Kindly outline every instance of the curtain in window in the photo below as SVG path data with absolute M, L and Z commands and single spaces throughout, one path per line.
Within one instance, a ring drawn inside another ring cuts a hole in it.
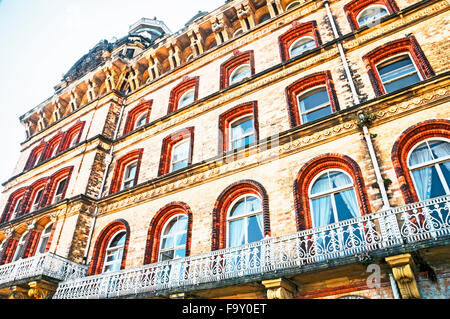
M 354 189 L 350 189 L 339 193 L 344 201 L 347 208 L 353 218 L 359 216 L 358 210 L 358 205 Z M 334 176 L 337 185 L 342 186 L 351 184 L 351 180 L 350 179 L 347 175 L 341 173 L 339 174 Z
M 229 223 L 229 247 L 233 247 L 245 244 L 245 220 L 243 219 L 239 219 Z
M 332 212 L 331 201 L 331 197 L 329 196 L 325 196 L 327 197 L 323 197 L 312 200 L 313 215 L 314 227 L 318 227 L 327 225 L 334 222 L 333 211 Z

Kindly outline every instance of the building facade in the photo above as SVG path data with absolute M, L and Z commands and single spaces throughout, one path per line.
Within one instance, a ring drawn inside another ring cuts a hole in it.
M 143 18 L 131 26 L 128 34 L 115 42 L 101 41 L 74 65 L 55 88 L 54 95 L 19 118 L 28 133 L 12 178 L 5 182 L 0 204 L 0 295 L 4 298 L 369 298 L 449 298 L 450 184 L 450 63 L 449 0 L 231 0 L 212 12 L 200 12 L 175 34 L 161 21 Z

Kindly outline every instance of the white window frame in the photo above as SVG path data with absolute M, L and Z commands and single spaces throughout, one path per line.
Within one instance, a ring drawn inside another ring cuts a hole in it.
M 288 11 L 295 7 L 300 5 L 300 1 L 293 1 L 287 5 L 285 11 Z
M 21 205 L 23 201 L 24 197 L 25 196 L 22 196 L 16 200 L 14 207 L 14 209 L 11 216 L 9 220 L 11 220 L 15 219 L 16 216 L 18 212 L 19 205 Z
M 411 61 L 420 80 L 421 81 L 423 81 L 423 77 L 422 77 L 421 73 L 417 67 L 414 60 L 409 51 L 405 52 L 403 52 L 387 58 L 380 62 L 375 65 L 376 71 L 385 92 L 387 92 L 385 85 L 385 84 L 382 80 L 381 74 L 379 72 L 379 66 L 383 64 L 389 65 L 391 63 L 395 63 L 395 60 L 402 56 L 408 55 Z M 413 72 L 407 74 L 389 81 L 389 82 L 386 83 L 391 83 L 405 77 L 409 76 L 413 74 Z
M 234 150 L 233 146 L 233 142 L 244 139 L 249 136 L 253 135 L 256 143 L 256 136 L 255 121 L 253 113 L 251 114 L 247 114 L 240 117 L 230 122 L 228 128 L 229 135 L 228 150 Z M 232 136 L 232 130 L 233 124 L 240 121 L 244 122 L 246 121 L 245 119 L 247 118 L 251 118 L 252 120 L 252 125 L 253 129 L 251 133 L 248 133 L 239 138 L 233 139 Z
M 145 125 L 145 122 L 144 124 L 140 124 L 139 126 L 138 122 L 139 123 L 145 118 L 146 122 L 147 120 L 148 112 L 144 112 L 138 116 L 134 123 L 133 130 L 137 130 L 136 129 Z
M 52 204 L 54 204 L 61 201 L 63 199 L 64 191 L 64 190 L 67 186 L 68 181 L 68 177 L 65 177 L 60 180 L 59 180 L 55 189 L 55 192 L 52 200 Z M 57 193 L 60 185 L 64 180 L 66 184 L 65 183 L 64 188 L 61 194 L 59 194 Z
M 31 212 L 33 212 L 37 210 L 40 203 L 41 202 L 44 190 L 44 187 L 42 187 L 36 191 L 33 197 L 32 204 L 30 211 Z M 38 195 L 41 191 L 42 192 L 38 202 L 36 204 L 36 200 L 38 196 Z
M 227 247 L 230 247 L 230 236 L 229 232 L 230 226 L 230 222 L 241 219 L 245 220 L 244 224 L 245 230 L 245 238 L 244 245 L 249 243 L 248 242 L 248 219 L 251 217 L 261 214 L 262 218 L 263 216 L 263 200 L 258 196 L 249 192 L 238 197 L 233 201 L 229 207 L 227 212 L 226 237 L 226 243 Z M 253 197 L 258 198 L 261 202 L 261 210 L 259 211 L 254 212 L 235 217 L 230 217 L 231 212 L 238 201 L 242 199 L 243 198 L 247 198 L 249 197 Z M 263 238 L 264 236 L 264 229 L 263 231 Z M 264 222 L 264 217 L 263 219 L 263 224 Z
M 12 262 L 18 261 L 19 260 L 23 258 L 24 247 L 26 243 L 25 240 L 26 236 L 28 233 L 29 232 L 25 232 L 20 238 L 15 250 L 13 257 L 11 261 Z M 19 257 L 19 252 L 20 252 L 22 256 Z
M 49 222 L 44 228 L 41 234 L 39 242 L 37 248 L 36 253 L 39 254 L 44 254 L 45 252 L 45 249 L 48 244 L 48 240 L 50 237 L 53 224 L 52 222 Z M 45 247 L 43 247 L 42 246 L 45 241 Z M 44 251 L 42 253 L 41 250 L 43 248 L 44 248 Z
M 191 104 L 195 101 L 195 88 L 192 88 L 183 93 L 181 97 L 178 100 L 178 108 L 181 108 Z M 183 99 L 190 93 L 192 93 L 193 97 L 193 101 L 186 104 L 186 103 L 187 102 L 183 103 Z
M 331 169 L 327 169 L 320 172 L 313 178 L 308 187 L 308 193 L 309 205 L 312 216 L 311 217 L 312 227 L 315 228 L 317 227 L 314 221 L 314 214 L 317 212 L 314 212 L 312 202 L 315 199 L 323 197 L 330 196 L 331 200 L 331 205 L 335 222 L 336 223 L 340 222 L 338 216 L 338 212 L 335 200 L 335 194 L 344 191 L 348 190 L 353 189 L 354 193 L 357 199 L 357 194 L 355 185 L 352 176 L 342 169 L 333 168 Z M 312 195 L 311 192 L 313 186 L 318 179 L 324 175 L 328 173 L 328 180 L 330 172 L 338 172 L 343 173 L 351 179 L 351 184 L 343 186 Z M 358 210 L 359 214 L 361 215 L 359 208 Z
M 410 163 L 410 156 L 418 147 L 424 143 L 428 143 L 427 144 L 429 150 L 429 141 L 442 141 L 450 143 L 450 139 L 442 137 L 433 137 L 422 140 L 415 144 L 409 152 L 407 156 L 407 165 L 415 190 L 418 190 L 417 186 L 416 181 L 412 173 L 416 170 L 421 169 L 428 167 L 434 166 L 436 170 L 442 185 L 446 193 L 446 195 L 450 195 L 450 188 L 441 169 L 439 164 L 450 160 L 450 156 L 445 157 L 429 161 L 419 164 L 411 166 Z M 422 200 L 424 199 L 419 199 Z
M 81 132 L 78 132 L 80 133 L 74 135 L 70 142 L 69 148 L 76 147 L 74 146 L 78 145 L 78 141 L 77 141 L 79 136 Z
M 136 178 L 137 171 L 138 161 L 133 161 L 127 164 L 126 164 L 123 172 L 121 188 L 119 189 L 123 190 L 131 188 L 135 186 L 134 182 Z M 134 176 L 130 177 L 127 179 L 126 180 L 127 172 L 129 172 L 131 167 L 132 167 L 135 166 L 136 168 L 136 170 Z M 126 183 L 128 183 L 131 182 L 134 184 L 132 186 L 126 187 L 125 186 Z
M 245 63 L 236 67 L 231 73 L 229 77 L 229 85 L 230 85 L 242 82 L 243 81 L 250 78 L 251 76 L 251 65 L 247 63 Z M 242 80 L 237 81 L 233 81 L 233 77 L 234 77 L 238 70 L 245 68 L 243 67 L 248 67 L 249 71 L 250 71 L 250 75 L 241 79 Z
M 125 235 L 123 236 L 127 236 L 125 229 L 120 231 L 116 232 L 111 238 L 108 243 L 107 247 L 105 251 L 104 262 L 103 266 L 102 273 L 104 273 L 107 267 L 107 266 L 115 264 L 119 262 L 122 263 L 124 250 L 126 242 L 126 237 L 125 237 L 125 241 L 124 245 L 111 248 L 110 246 L 113 240 L 118 236 L 123 233 Z M 111 252 L 120 251 L 118 250 L 122 250 L 122 257 L 121 261 L 117 260 L 110 262 L 107 261 L 109 255 L 110 257 L 111 253 Z
M 312 48 L 304 50 L 299 53 L 295 55 L 292 54 L 292 49 L 296 43 L 297 44 L 300 41 L 307 38 L 311 39 L 314 43 L 316 48 L 317 46 L 317 45 L 314 38 L 311 36 L 301 36 L 293 42 L 290 46 L 288 50 L 289 54 L 289 57 L 292 58 L 296 56 L 298 56 L 309 50 L 313 49 Z
M 383 5 L 379 4 L 373 4 L 375 5 L 370 5 L 361 10 L 358 14 L 356 18 L 356 20 L 358 24 L 359 27 L 365 26 L 375 21 L 379 20 L 384 17 L 389 15 L 389 11 L 387 7 Z M 359 20 L 361 15 L 366 11 L 374 7 L 386 9 L 387 14 L 384 15 L 370 22 L 364 24 L 360 24 Z
M 176 143 L 172 146 L 171 155 L 170 168 L 169 172 L 173 172 L 173 165 L 186 160 L 187 160 L 189 164 L 189 160 L 191 151 L 190 138 L 186 138 Z M 186 143 L 187 145 L 188 143 L 188 151 L 187 158 L 184 158 L 175 162 L 174 161 L 175 149 L 181 145 Z
M 332 108 L 330 95 L 329 94 L 328 89 L 326 85 L 319 85 L 302 92 L 296 96 L 297 100 L 297 106 L 299 113 L 300 123 L 304 124 L 302 117 L 302 115 L 308 114 L 329 106 Z M 321 88 L 325 88 L 325 92 L 327 93 L 328 99 L 328 103 L 324 103 L 315 107 L 312 109 L 306 112 L 302 112 L 302 111 L 300 107 L 300 103 L 301 99 L 300 98 L 306 95 L 312 91 L 320 89 Z M 310 122 L 305 122 L 308 123 Z
M 184 214 L 177 214 L 173 216 L 165 223 L 165 224 L 161 232 L 159 249 L 158 254 L 158 261 L 162 261 L 162 253 L 169 251 L 174 251 L 174 258 L 170 259 L 173 260 L 182 258 L 184 257 L 175 257 L 175 251 L 183 247 L 184 247 L 186 251 L 187 245 L 187 240 L 188 224 L 186 224 L 186 229 L 182 232 L 178 232 L 170 236 L 164 235 L 165 232 L 168 226 L 174 219 L 183 218 L 183 217 L 187 218 L 188 217 Z M 162 247 L 163 243 L 163 239 L 169 237 L 173 237 L 174 239 L 174 246 L 170 248 L 163 249 Z M 181 235 L 186 234 L 186 243 L 183 245 L 175 246 L 176 238 L 179 236 L 183 236 Z
M 232 37 L 234 38 L 244 33 L 243 29 L 241 28 L 238 29 L 234 32 Z

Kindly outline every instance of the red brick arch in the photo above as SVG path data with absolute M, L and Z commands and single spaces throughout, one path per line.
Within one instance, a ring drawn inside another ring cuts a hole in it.
M 230 58 L 220 65 L 220 90 L 227 88 L 229 85 L 229 78 L 232 73 L 235 69 L 241 65 L 245 64 L 249 64 L 251 69 L 251 74 L 254 75 L 255 73 L 255 65 L 254 54 L 253 50 L 243 52 L 239 52 L 237 49 Z
M 192 222 L 193 216 L 190 208 L 185 202 L 171 202 L 159 210 L 155 215 L 151 221 L 147 237 L 146 247 L 144 260 L 144 264 L 154 263 L 158 261 L 161 234 L 164 227 L 170 218 L 176 215 L 182 214 L 188 217 L 186 245 L 186 256 L 190 256 L 190 252 L 192 233 Z
M 112 222 L 104 228 L 98 237 L 94 246 L 89 272 L 90 275 L 100 274 L 103 269 L 107 246 L 111 239 L 120 231 L 126 231 L 126 238 L 121 265 L 121 269 L 125 268 L 126 261 L 126 257 L 128 249 L 130 234 L 130 230 L 128 222 L 122 219 L 119 219 Z
M 241 180 L 230 185 L 221 193 L 215 203 L 213 211 L 212 232 L 212 239 L 211 246 L 212 250 L 218 250 L 226 247 L 226 237 L 227 217 L 227 213 L 230 206 L 235 199 L 242 195 L 248 194 L 252 194 L 260 197 L 262 201 L 263 211 L 264 236 L 270 235 L 270 227 L 269 204 L 267 192 L 261 184 L 252 180 Z
M 199 86 L 199 78 L 200 77 L 197 76 L 193 77 L 187 77 L 183 79 L 181 83 L 180 83 L 172 89 L 170 94 L 168 108 L 168 114 L 175 112 L 178 108 L 178 104 L 179 100 L 185 92 L 189 91 L 187 90 L 195 89 L 195 93 L 194 98 L 195 102 L 198 98 Z
M 5 223 L 9 221 L 13 213 L 15 207 L 17 203 L 17 201 L 25 197 L 23 196 L 27 193 L 28 189 L 27 187 L 23 187 L 13 192 L 9 197 L 4 209 L 0 223 Z M 25 202 L 24 199 L 21 204 L 22 207 L 19 208 L 19 215 L 22 210 L 24 206 Z
M 188 167 L 192 164 L 193 155 L 194 137 L 194 127 L 188 127 L 179 130 L 171 134 L 163 139 L 162 143 L 158 173 L 158 177 L 170 173 L 170 168 L 172 153 L 173 146 L 184 139 L 190 139 L 190 147 L 188 161 Z
M 403 197 L 407 204 L 419 201 L 419 198 L 414 187 L 411 175 L 409 172 L 407 161 L 407 157 L 412 148 L 423 140 L 435 137 L 441 137 L 450 138 L 450 120 L 442 119 L 436 119 L 434 120 L 428 120 L 414 125 L 400 134 L 393 146 L 391 153 L 391 157 Z
M 150 101 L 145 101 L 141 103 L 132 109 L 128 112 L 127 118 L 124 131 L 124 134 L 127 134 L 133 131 L 135 123 L 139 116 L 140 116 L 146 112 L 147 116 L 146 123 L 150 122 L 149 121 L 153 100 L 148 100 Z
M 313 179 L 324 170 L 331 169 L 340 169 L 349 174 L 353 181 L 355 188 L 356 198 L 357 196 L 360 211 L 362 215 L 370 214 L 370 209 L 367 192 L 360 168 L 356 162 L 348 156 L 334 153 L 328 153 L 316 157 L 309 161 L 301 168 L 293 185 L 294 195 L 294 201 L 296 216 L 297 230 L 300 231 L 312 228 L 312 224 L 311 209 L 309 203 L 309 187 Z
M 116 165 L 114 171 L 110 190 L 110 194 L 113 194 L 119 192 L 121 187 L 126 165 L 132 162 L 137 161 L 136 173 L 134 183 L 135 186 L 138 181 L 140 167 L 142 159 L 143 150 L 144 149 L 140 148 L 129 153 L 123 156 L 116 161 Z
M 400 10 L 394 0 L 354 0 L 344 5 L 344 10 L 347 15 L 348 20 L 352 30 L 355 30 L 359 28 L 359 25 L 356 18 L 361 11 L 369 6 L 374 5 L 384 5 L 388 10 L 389 14 L 392 14 Z

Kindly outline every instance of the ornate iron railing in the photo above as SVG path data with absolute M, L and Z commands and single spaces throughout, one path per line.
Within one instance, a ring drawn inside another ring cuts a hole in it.
M 87 276 L 88 267 L 76 263 L 51 253 L 47 253 L 20 260 L 4 265 L 0 266 L 0 285 L 2 285 L 40 276 L 45 276 L 60 281 L 64 281 L 76 278 L 79 278 Z
M 78 299 L 83 298 L 110 298 L 148 293 L 200 284 L 213 282 L 288 269 L 345 257 L 359 255 L 379 249 L 444 237 L 450 234 L 450 195 L 363 216 L 326 226 L 275 238 L 267 238 L 261 241 L 242 246 L 224 249 L 179 259 L 151 264 L 131 269 L 70 280 L 60 283 L 54 298 Z

